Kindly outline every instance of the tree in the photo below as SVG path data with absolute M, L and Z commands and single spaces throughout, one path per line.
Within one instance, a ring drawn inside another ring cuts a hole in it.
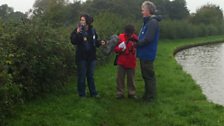
M 183 19 L 189 16 L 189 12 L 186 6 L 186 1 L 184 0 L 173 0 L 175 1 L 171 1 L 170 5 L 169 14 L 170 18 L 173 19 Z
M 222 11 L 219 6 L 217 6 L 212 4 L 209 4 L 205 5 L 198 9 L 194 15 L 192 16 L 191 21 L 192 23 L 197 24 L 203 24 L 208 25 L 212 24 L 218 26 L 223 23 L 223 15 Z
M 41 8 L 43 10 L 47 10 L 54 6 L 59 5 L 64 5 L 68 4 L 68 0 L 36 0 L 33 6 L 35 8 Z
M 9 5 L 5 4 L 1 6 L 0 7 L 0 17 L 4 22 L 8 21 L 6 22 L 11 21 L 16 22 L 21 21 L 22 18 L 26 18 L 28 16 L 23 13 L 18 11 L 16 12 L 14 12 L 13 8 L 8 6 Z
M 90 12 L 91 15 L 97 15 L 103 12 L 111 12 L 115 14 L 119 15 L 123 17 L 139 18 L 141 13 L 140 12 L 140 6 L 143 0 L 109 0 L 94 0 L 92 1 L 88 0 L 83 6 L 83 11 Z
M 178 20 L 187 18 L 189 16 L 189 12 L 186 5 L 186 0 L 171 0 L 173 1 L 167 0 L 150 0 L 156 4 L 158 12 L 159 15 L 160 13 L 163 17 L 167 18 L 174 19 Z
M 4 21 L 7 17 L 8 18 L 9 15 L 14 12 L 13 8 L 10 7 L 6 4 L 2 4 L 4 5 L 0 6 L 0 16 Z
M 69 4 L 68 0 L 36 0 L 33 6 L 34 8 L 34 14 L 35 16 L 40 18 L 41 16 L 41 21 L 42 20 L 46 21 L 54 25 L 62 24 L 67 22 L 68 14 L 69 14 L 69 10 L 67 6 L 69 5 Z
M 68 24 L 71 24 L 79 20 L 79 16 L 76 16 L 80 14 L 81 7 L 81 3 L 82 2 L 78 1 L 76 2 L 75 2 L 71 4 L 70 3 L 67 7 L 67 19 L 66 19 Z

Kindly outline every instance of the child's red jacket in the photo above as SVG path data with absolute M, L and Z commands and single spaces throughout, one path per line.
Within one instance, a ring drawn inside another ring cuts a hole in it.
M 123 33 L 119 35 L 119 41 L 115 47 L 114 51 L 119 55 L 117 60 L 117 64 L 123 66 L 125 68 L 132 68 L 132 69 L 136 67 L 136 49 L 134 40 L 138 40 L 138 36 L 136 34 L 132 34 L 129 38 L 125 33 Z M 119 44 L 123 42 L 125 42 L 126 48 L 123 52 L 122 49 L 123 48 L 119 48 Z M 131 37 L 131 41 L 130 39 Z

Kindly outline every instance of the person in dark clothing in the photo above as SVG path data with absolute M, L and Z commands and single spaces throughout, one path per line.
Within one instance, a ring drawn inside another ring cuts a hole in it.
M 92 25 L 91 25 L 93 21 L 93 18 L 88 15 L 85 14 L 80 16 L 80 22 L 78 25 L 71 34 L 71 37 L 70 37 L 72 45 L 76 45 L 76 58 L 78 82 L 77 87 L 78 93 L 80 97 L 85 97 L 86 95 L 86 78 L 87 80 L 88 86 L 91 98 L 92 97 L 99 97 L 99 96 L 96 90 L 94 79 L 94 72 L 96 64 L 96 47 L 98 47 L 101 45 L 101 41 L 98 40 L 98 37 L 96 32 Z
M 144 23 L 139 34 L 139 40 L 136 45 L 137 47 L 137 56 L 140 60 L 140 63 L 142 76 L 144 80 L 145 85 L 145 89 L 144 93 L 143 98 L 145 101 L 151 101 L 155 98 L 156 94 L 156 79 L 155 75 L 154 66 L 153 64 L 156 57 L 158 41 L 159 39 L 159 25 L 160 17 L 155 15 L 156 7 L 153 2 L 148 1 L 144 1 L 141 6 Z

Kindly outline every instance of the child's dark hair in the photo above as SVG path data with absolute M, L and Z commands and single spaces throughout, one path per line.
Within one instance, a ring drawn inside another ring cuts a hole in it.
M 135 31 L 135 29 L 133 25 L 129 24 L 125 26 L 124 29 L 125 34 L 129 35 L 128 36 L 133 34 Z

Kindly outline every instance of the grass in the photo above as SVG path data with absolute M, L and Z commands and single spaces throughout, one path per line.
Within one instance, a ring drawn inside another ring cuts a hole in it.
M 96 70 L 95 79 L 97 88 L 102 98 L 98 99 L 94 99 L 89 97 L 81 99 L 77 96 L 76 87 L 76 83 L 73 79 L 62 93 L 55 94 L 51 94 L 45 98 L 39 99 L 33 101 L 17 107 L 15 116 L 7 120 L 9 126 L 150 126 L 148 125 L 155 126 L 223 126 L 224 122 L 224 107 L 219 105 L 214 104 L 207 101 L 200 88 L 192 79 L 191 76 L 182 71 L 181 66 L 177 64 L 173 56 L 173 51 L 178 47 L 188 44 L 192 44 L 211 41 L 224 40 L 224 36 L 213 36 L 213 37 L 179 40 L 162 40 L 159 44 L 158 56 L 155 64 L 157 80 L 157 100 L 151 103 L 147 103 L 140 100 L 129 100 L 131 99 L 117 100 L 115 97 L 115 83 L 116 67 L 113 66 L 113 62 L 104 65 Z M 136 70 L 136 75 L 137 95 L 141 96 L 143 92 L 144 88 L 139 67 Z

